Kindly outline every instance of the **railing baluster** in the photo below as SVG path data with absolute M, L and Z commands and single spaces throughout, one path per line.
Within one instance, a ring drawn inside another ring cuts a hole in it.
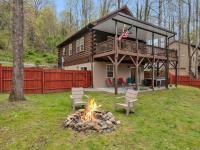
M 107 40 L 97 44 L 96 47 L 96 51 L 95 49 L 96 54 L 102 53 L 106 52 L 111 51 L 113 50 L 114 42 L 114 38 L 110 38 Z M 122 39 L 121 44 L 121 50 L 125 51 L 129 51 L 135 53 L 136 53 L 136 42 L 134 41 Z M 152 50 L 151 45 L 149 45 L 139 42 L 138 49 L 139 50 L 139 54 L 143 54 L 152 55 Z M 161 47 L 156 47 L 155 45 L 155 55 L 157 56 L 161 56 L 166 57 L 166 49 Z M 176 58 L 176 51 L 173 49 L 168 49 L 169 51 L 169 57 Z

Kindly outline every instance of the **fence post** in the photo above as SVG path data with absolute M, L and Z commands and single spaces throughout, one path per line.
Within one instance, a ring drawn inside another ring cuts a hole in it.
M 86 89 L 88 86 L 87 82 L 88 78 L 87 73 L 89 72 L 86 71 L 85 79 Z
M 42 94 L 46 93 L 45 92 L 45 82 L 44 79 L 45 81 L 44 76 L 44 69 L 42 69 Z
M 74 77 L 75 72 L 73 70 L 72 72 L 72 87 L 74 87 L 74 81 L 75 75 Z
M 0 92 L 3 92 L 3 68 L 1 64 L 0 65 Z

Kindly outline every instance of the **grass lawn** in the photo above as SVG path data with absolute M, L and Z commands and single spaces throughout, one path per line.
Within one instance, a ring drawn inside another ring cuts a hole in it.
M 10 103 L 6 100 L 8 96 L 7 94 L 0 94 L 0 149 L 46 149 L 59 150 L 63 149 L 82 150 L 92 149 L 96 150 L 111 149 L 117 149 L 121 150 L 126 149 L 153 149 L 165 150 L 169 149 L 192 150 L 200 148 L 200 90 L 198 89 L 186 87 L 180 87 L 180 88 L 154 92 L 140 93 L 138 99 L 135 112 L 127 117 L 123 111 L 116 111 L 112 108 L 114 103 L 122 100 L 116 100 L 114 95 L 112 94 L 100 92 L 89 92 L 86 94 L 93 96 L 97 102 L 97 103 L 102 105 L 101 109 L 111 111 L 121 123 L 114 132 L 105 134 L 94 133 L 85 135 L 86 134 L 76 133 L 69 129 L 63 129 L 62 123 L 67 115 L 71 113 L 71 106 L 69 96 L 70 93 L 62 93 L 39 95 L 26 95 L 27 101 L 21 102 Z

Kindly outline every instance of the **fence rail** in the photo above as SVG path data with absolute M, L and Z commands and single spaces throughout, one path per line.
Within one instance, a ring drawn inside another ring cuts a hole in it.
M 200 88 L 200 80 L 193 79 L 189 76 L 178 76 L 178 80 L 177 78 L 178 82 L 179 85 L 183 85 L 190 86 Z M 173 74 L 169 74 L 170 82 L 170 83 L 174 84 L 175 82 L 175 76 Z
M 79 71 L 71 70 L 51 69 L 30 68 L 25 68 L 24 71 L 24 92 L 27 93 L 45 93 L 56 92 L 60 92 L 68 90 L 72 87 L 82 87 L 86 88 L 91 86 L 92 82 L 91 83 L 92 78 L 91 71 Z M 12 74 L 12 67 L 4 67 L 0 65 L 0 92 L 8 92 L 11 90 Z

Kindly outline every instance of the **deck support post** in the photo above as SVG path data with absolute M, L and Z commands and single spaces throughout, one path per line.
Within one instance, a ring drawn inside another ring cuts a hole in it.
M 157 61 L 157 72 L 156 76 L 159 77 L 160 73 L 159 72 L 159 61 Z
M 96 48 L 95 49 L 96 41 L 96 31 L 91 29 L 90 30 L 90 35 L 92 43 L 91 49 L 92 49 L 91 57 L 90 62 L 91 60 L 91 70 L 92 74 L 91 79 L 92 82 L 91 87 L 94 88 L 94 81 L 93 83 L 94 79 L 94 75 L 93 77 L 94 73 L 94 56 Z
M 154 58 L 152 61 L 152 88 L 154 92 L 154 77 L 155 79 L 154 70 Z
M 165 76 L 166 80 L 165 85 L 166 89 L 168 89 L 169 77 L 168 79 L 169 69 L 169 57 L 168 44 L 168 37 L 166 37 L 165 42 L 166 52 L 166 56 L 167 58 L 165 62 Z
M 154 92 L 154 64 L 155 60 L 154 49 L 154 33 L 152 33 L 152 53 L 153 57 L 152 64 L 152 88 Z
M 136 60 L 136 78 L 135 76 L 136 80 L 136 90 L 139 90 L 139 69 L 138 60 Z
M 114 81 L 115 91 L 115 95 L 118 94 L 118 86 L 117 82 L 118 74 L 118 46 L 117 33 L 118 33 L 117 26 L 117 21 L 115 21 L 115 43 L 114 48 L 115 48 L 114 63 Z
M 138 29 L 136 26 L 136 49 L 137 53 L 136 64 L 136 73 L 135 77 L 136 81 L 136 90 L 139 90 L 139 61 L 138 63 L 139 59 L 139 55 L 138 42 Z
M 177 65 L 178 67 L 178 62 L 176 60 L 175 67 L 175 85 L 177 88 L 178 80 L 178 72 Z
M 118 71 L 117 58 L 115 54 L 114 58 L 115 56 L 114 67 L 114 81 L 115 91 L 115 95 L 118 94 L 118 86 L 117 81 L 118 75 Z

